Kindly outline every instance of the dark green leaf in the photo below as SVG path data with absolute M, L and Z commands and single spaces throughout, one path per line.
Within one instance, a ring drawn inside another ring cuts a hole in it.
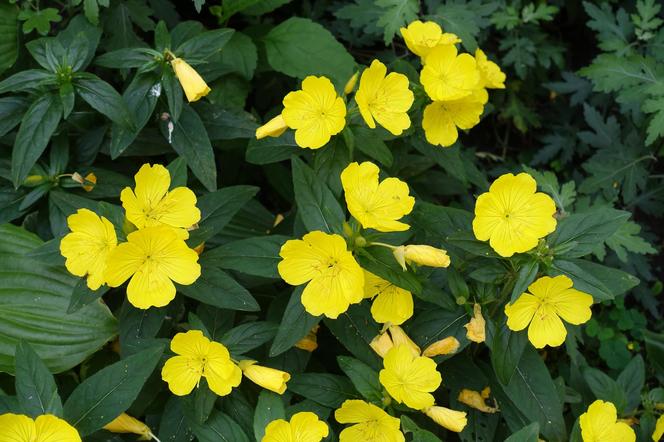
M 275 336 L 277 329 L 277 325 L 273 323 L 261 321 L 254 321 L 235 327 L 227 332 L 220 340 L 228 349 L 232 355 L 241 355 L 269 341 Z
M 302 293 L 305 286 L 303 285 L 293 290 L 283 316 L 276 335 L 270 350 L 270 356 L 273 357 L 282 353 L 293 347 L 297 342 L 307 335 L 312 328 L 320 321 L 320 317 L 314 317 L 307 313 L 302 305 L 301 298 Z
M 205 424 L 197 425 L 193 426 L 193 430 L 199 442 L 250 442 L 249 438 L 238 424 L 228 416 L 220 412 L 215 412 Z
M 175 51 L 178 56 L 185 59 L 200 60 L 205 60 L 222 50 L 225 45 L 229 42 L 234 33 L 234 29 L 225 28 L 207 31 L 197 35 L 181 44 Z
M 189 297 L 210 305 L 220 308 L 232 310 L 249 311 L 259 311 L 260 307 L 249 291 L 248 291 L 227 273 L 203 262 L 201 275 L 194 284 L 186 286 L 179 286 L 179 291 Z
M 76 78 L 74 83 L 76 91 L 91 107 L 109 118 L 111 121 L 128 129 L 134 129 L 135 125 L 132 119 L 132 115 L 129 110 L 125 101 L 113 87 L 104 81 L 91 74 L 87 74 Z
M 284 404 L 281 396 L 269 391 L 264 390 L 259 394 L 253 420 L 253 427 L 255 440 L 260 441 L 264 438 L 266 426 L 271 422 L 278 419 L 286 419 L 286 414 Z
M 394 257 L 391 250 L 384 247 L 373 246 L 362 249 L 357 257 L 358 261 L 363 268 L 372 273 L 398 286 L 415 294 L 421 293 L 422 289 L 422 283 L 412 272 L 403 270 Z
M 62 416 L 62 405 L 53 376 L 35 352 L 27 342 L 21 340 L 16 349 L 16 375 L 15 382 L 17 398 L 22 411 L 33 418 L 45 414 L 51 414 L 57 416 Z
M 534 422 L 516 432 L 506 439 L 505 442 L 538 442 L 539 438 L 540 427 L 538 422 Z
M 340 368 L 349 378 L 358 392 L 368 401 L 380 406 L 383 399 L 383 389 L 378 377 L 378 372 L 374 370 L 364 363 L 354 358 L 343 356 L 338 356 L 337 360 Z
M 352 399 L 360 399 L 349 380 L 344 377 L 336 375 L 324 373 L 302 373 L 300 374 L 294 374 L 288 384 L 288 390 L 327 407 L 334 408 L 338 408 L 345 400 Z
M 222 268 L 238 271 L 246 274 L 279 279 L 280 277 L 276 267 L 281 258 L 279 255 L 280 248 L 288 238 L 280 235 L 274 235 L 272 236 L 267 236 L 244 239 L 228 243 L 206 252 L 202 255 L 202 261 L 207 261 Z
M 0 74 L 12 66 L 16 60 L 18 55 L 18 31 L 19 27 L 18 18 L 19 9 L 15 5 L 4 3 L 0 5 Z

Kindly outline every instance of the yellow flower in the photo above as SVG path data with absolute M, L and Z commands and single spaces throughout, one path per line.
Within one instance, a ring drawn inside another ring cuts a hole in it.
M 307 335 L 295 344 L 295 347 L 310 352 L 312 352 L 318 348 L 317 339 L 317 332 L 319 328 L 319 325 L 315 325 L 307 334 Z
M 387 178 L 379 183 L 379 168 L 371 162 L 364 162 L 360 164 L 353 162 L 344 169 L 341 174 L 341 181 L 345 194 L 345 198 L 350 214 L 361 223 L 363 228 L 371 228 L 383 232 L 403 231 L 409 229 L 409 225 L 397 221 L 411 212 L 416 199 L 409 195 L 409 189 L 406 183 L 396 178 Z
M 282 259 L 278 265 L 279 274 L 289 284 L 296 286 L 309 282 L 301 295 L 301 301 L 306 311 L 314 316 L 322 315 L 334 319 L 347 310 L 350 304 L 358 303 L 363 299 L 364 279 L 363 271 L 347 248 L 345 240 L 339 235 L 316 231 L 305 234 L 302 240 L 289 240 L 281 247 L 280 254 Z
M 261 126 L 256 129 L 255 134 L 256 139 L 261 139 L 267 137 L 278 137 L 282 135 L 288 128 L 281 113 L 273 118 L 265 124 Z
M 40 415 L 34 420 L 27 416 L 9 413 L 0 415 L 0 442 L 81 442 L 81 438 L 76 429 L 63 420 L 53 415 Z
M 241 360 L 238 364 L 244 375 L 256 384 L 264 388 L 279 394 L 282 394 L 286 391 L 287 387 L 286 383 L 289 381 L 291 377 L 289 373 L 283 371 L 268 367 L 257 365 L 257 361 L 249 360 Z
M 338 422 L 342 424 L 355 424 L 344 429 L 339 436 L 339 442 L 404 442 L 405 438 L 400 429 L 400 420 L 387 414 L 384 410 L 372 404 L 359 400 L 346 400 L 339 409 L 335 410 L 335 417 Z
M 388 75 L 386 66 L 378 60 L 373 60 L 369 68 L 365 69 L 362 74 L 359 88 L 355 96 L 361 115 L 368 126 L 373 129 L 377 126 L 375 121 L 394 135 L 400 135 L 406 129 L 410 127 L 411 122 L 407 113 L 414 101 L 414 96 L 409 87 L 409 80 L 405 75 L 393 72 Z
M 664 415 L 661 415 L 658 419 L 656 423 L 655 430 L 652 435 L 652 438 L 653 442 L 659 442 L 664 434 Z
M 449 266 L 450 262 L 450 259 L 445 250 L 432 247 L 428 245 L 403 245 L 393 249 L 393 254 L 398 263 L 402 266 L 403 270 L 407 271 L 406 264 L 416 263 L 416 264 L 424 266 L 445 268 Z
M 475 58 L 480 75 L 480 84 L 482 88 L 504 89 L 505 85 L 506 75 L 502 72 L 500 68 L 496 63 L 489 61 L 485 54 L 481 49 L 477 48 L 475 52 Z
M 117 239 L 114 227 L 106 218 L 102 217 L 87 209 L 79 209 L 76 213 L 69 216 L 67 222 L 71 232 L 63 237 L 60 244 L 60 253 L 66 258 L 65 265 L 68 271 L 74 275 L 81 277 L 87 275 L 87 286 L 92 290 L 97 290 L 104 282 L 104 272 L 106 268 L 109 254 L 117 245 Z
M 481 310 L 481 305 L 475 302 L 473 316 L 470 321 L 466 324 L 464 326 L 467 330 L 466 336 L 469 340 L 477 343 L 481 343 L 485 341 L 485 328 L 486 322 L 482 315 Z
M 123 413 L 102 428 L 113 433 L 128 433 L 140 435 L 139 440 L 150 440 L 154 436 L 149 428 L 146 424 L 131 416 L 125 413 Z
M 317 415 L 311 412 L 298 412 L 291 417 L 290 421 L 279 419 L 270 422 L 265 429 L 265 434 L 260 442 L 319 442 L 328 435 L 329 431 L 327 424 L 319 420 Z
M 425 58 L 430 53 L 432 49 L 440 45 L 451 45 L 462 42 L 455 34 L 449 33 L 444 33 L 440 26 L 436 23 L 431 21 L 423 22 L 417 20 L 410 23 L 407 28 L 400 28 L 401 34 L 409 50 L 420 57 Z
M 509 257 L 516 253 L 526 252 L 537 246 L 539 239 L 553 232 L 556 227 L 556 220 L 554 216 L 556 209 L 555 204 L 551 197 L 543 193 L 537 192 L 537 184 L 533 178 L 526 173 L 521 173 L 515 176 L 510 173 L 501 176 L 493 182 L 488 192 L 484 193 L 477 198 L 475 209 L 475 217 L 473 221 L 473 231 L 477 239 L 481 241 L 489 240 L 491 246 L 500 256 Z
M 513 304 L 505 306 L 508 327 L 514 331 L 519 331 L 528 327 L 528 336 L 531 343 L 537 348 L 542 348 L 547 345 L 554 347 L 560 346 L 565 340 L 567 333 L 566 329 L 560 318 L 571 324 L 577 325 L 587 322 L 591 317 L 592 296 L 572 288 L 573 283 L 571 279 L 564 275 L 560 275 L 553 278 L 547 276 L 539 278 L 528 287 L 529 293 L 523 293 Z
M 422 356 L 431 357 L 442 355 L 446 355 L 455 353 L 458 349 L 460 345 L 459 341 L 453 336 L 449 336 L 431 344 L 422 352 Z
M 346 109 L 343 99 L 338 96 L 330 80 L 325 77 L 307 76 L 302 83 L 302 90 L 291 92 L 283 99 L 284 109 L 282 113 L 283 118 L 288 127 L 295 129 L 295 141 L 300 147 L 317 149 L 327 144 L 332 136 L 342 131 L 345 125 Z
M 610 402 L 605 402 L 601 400 L 597 400 L 589 406 L 586 412 L 581 415 L 579 419 L 583 442 L 634 442 L 636 439 L 635 431 L 626 424 L 621 422 L 617 422 L 617 412 L 615 406 Z
M 397 286 L 365 270 L 365 283 L 364 292 L 365 298 L 374 298 L 371 308 L 371 314 L 375 321 L 379 323 L 390 323 L 396 325 L 400 325 L 412 316 L 414 307 L 412 293 Z
M 171 181 L 170 172 L 163 166 L 158 164 L 152 165 L 144 164 L 135 175 L 135 190 L 127 187 L 122 190 L 120 197 L 126 213 L 126 218 L 138 228 L 149 227 L 163 225 L 180 228 L 188 228 L 197 223 L 201 217 L 200 211 L 196 206 L 197 199 L 194 193 L 187 187 L 178 187 L 169 191 Z
M 437 406 L 430 406 L 422 411 L 439 425 L 451 431 L 459 433 L 464 429 L 467 424 L 467 418 L 465 412 L 454 410 L 448 408 Z
M 434 47 L 428 55 L 424 66 L 420 74 L 420 80 L 428 96 L 435 101 L 444 101 L 457 100 L 470 95 L 479 86 L 480 75 L 474 58 L 469 54 L 459 54 L 454 44 Z
M 436 364 L 432 359 L 421 356 L 414 356 L 410 348 L 406 345 L 395 345 L 386 355 L 383 361 L 384 367 L 379 374 L 379 380 L 391 397 L 399 403 L 403 403 L 410 408 L 421 410 L 434 405 L 434 396 L 430 393 L 434 391 L 440 386 L 442 379 L 440 374 L 436 369 Z
M 353 92 L 357 82 L 359 74 L 359 72 L 355 72 L 350 78 L 347 82 L 344 87 L 344 94 L 347 95 Z
M 188 102 L 194 102 L 207 95 L 211 90 L 203 79 L 196 70 L 183 60 L 179 58 L 174 58 L 170 63 L 186 95 Z
M 485 401 L 486 398 L 479 392 L 467 389 L 462 389 L 458 396 L 459 402 L 463 403 L 471 407 L 483 412 L 492 414 L 497 412 L 498 408 L 488 406 Z
M 427 142 L 433 145 L 439 145 L 443 147 L 448 147 L 453 145 L 458 139 L 458 132 L 457 128 L 465 130 L 470 129 L 479 123 L 484 107 L 483 101 L 475 94 L 463 98 L 450 101 L 435 101 L 427 105 L 424 110 L 422 124 Z
M 163 307 L 175 298 L 176 289 L 172 281 L 185 285 L 193 284 L 198 278 L 201 272 L 197 253 L 188 247 L 176 229 L 162 226 L 147 228 L 130 233 L 127 237 L 127 242 L 119 244 L 109 255 L 105 275 L 107 284 L 112 287 L 117 287 L 123 284 L 127 279 L 131 278 L 127 288 L 128 301 L 134 306 L 141 309 L 147 309 L 153 306 Z
M 209 387 L 213 392 L 220 396 L 228 395 L 232 389 L 240 384 L 242 376 L 242 372 L 238 366 L 231 361 L 229 352 L 223 344 L 207 339 L 200 330 L 191 330 L 185 333 L 179 333 L 171 340 L 170 348 L 176 355 L 167 360 L 161 372 L 162 378 L 168 385 L 171 392 L 178 396 L 188 395 L 200 382 L 201 377 L 205 377 Z

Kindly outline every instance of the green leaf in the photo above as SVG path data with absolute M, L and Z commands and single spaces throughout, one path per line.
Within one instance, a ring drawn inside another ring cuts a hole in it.
M 277 268 L 277 263 L 282 260 L 279 254 L 280 248 L 288 238 L 280 235 L 272 235 L 245 239 L 231 242 L 215 248 L 204 253 L 202 257 L 202 261 L 207 261 L 224 269 L 228 269 L 252 275 L 278 279 L 280 278 Z
M 344 401 L 350 399 L 359 399 L 352 384 L 347 378 L 337 375 L 325 373 L 301 373 L 294 374 L 288 384 L 288 390 L 327 407 L 338 409 Z
M 382 9 L 380 17 L 378 20 L 377 25 L 385 30 L 383 34 L 385 45 L 389 45 L 399 30 L 400 27 L 408 25 L 411 22 L 417 20 L 419 9 L 419 2 L 416 0 L 375 0 L 375 5 Z
M 615 405 L 619 415 L 626 411 L 627 400 L 625 391 L 623 389 L 617 382 L 606 374 L 599 370 L 591 367 L 587 367 L 583 371 L 583 377 L 596 398 L 599 399 L 611 402 Z
M 637 285 L 640 280 L 632 275 L 618 269 L 608 267 L 585 260 L 576 259 L 554 260 L 551 275 L 564 274 L 571 278 L 576 289 L 590 294 L 598 301 L 608 300 L 621 295 Z
M 70 395 L 64 405 L 64 417 L 66 421 L 74 426 L 83 437 L 103 427 L 129 408 L 138 395 L 146 381 L 155 368 L 163 353 L 164 349 L 163 345 L 151 347 L 108 366 L 100 370 L 82 382 Z
M 353 356 L 375 369 L 382 367 L 382 362 L 369 345 L 373 338 L 378 335 L 380 330 L 378 325 L 373 319 L 370 312 L 370 308 L 368 303 L 364 302 L 363 303 L 351 305 L 348 310 L 340 315 L 336 320 L 326 319 L 324 321 L 325 325 L 330 331 L 343 345 Z
M 193 426 L 193 430 L 199 442 L 251 442 L 246 434 L 242 429 L 235 421 L 225 414 L 220 412 L 214 412 L 205 424 L 201 424 Z
M 641 396 L 645 381 L 645 366 L 643 358 L 641 355 L 636 355 L 622 371 L 616 380 L 617 384 L 620 385 L 625 394 L 626 401 L 625 412 L 626 414 L 630 414 L 638 407 L 641 402 Z
M 248 291 L 227 273 L 204 262 L 202 265 L 202 270 L 201 275 L 194 284 L 186 286 L 179 286 L 178 290 L 188 297 L 213 306 L 230 310 L 249 311 L 259 311 L 260 307 L 249 291 Z
M 220 62 L 223 67 L 234 72 L 241 74 L 246 80 L 252 80 L 257 64 L 258 57 L 256 45 L 248 35 L 236 31 L 233 35 L 231 39 L 220 54 Z
M 153 346 L 155 342 L 153 338 L 156 336 L 164 321 L 166 314 L 166 309 L 152 308 L 146 310 L 134 308 L 126 299 L 120 308 L 119 319 L 119 333 L 120 353 L 123 358 L 137 353 L 148 347 Z
M 0 273 L 0 365 L 0 371 L 14 373 L 15 367 L 14 353 L 17 342 L 24 340 L 28 342 L 52 372 L 63 372 L 77 365 L 100 348 L 116 334 L 116 322 L 107 307 L 100 303 L 91 304 L 72 314 L 66 313 L 73 290 L 79 279 L 71 276 L 59 263 L 46 264 L 25 255 L 43 244 L 36 236 L 19 227 L 4 224 L 0 228 L 0 260 L 3 264 Z
M 441 5 L 436 11 L 436 16 L 445 31 L 456 34 L 462 41 L 463 46 L 469 53 L 474 53 L 478 46 L 477 39 L 481 30 L 489 26 L 489 18 L 498 6 L 498 2 L 485 2 L 476 0 L 465 2 L 447 0 L 444 5 Z
M 293 17 L 276 26 L 263 38 L 268 62 L 274 70 L 290 76 L 302 79 L 309 75 L 323 75 L 329 77 L 337 86 L 343 86 L 352 75 L 355 67 L 353 58 L 328 30 L 319 24 L 308 19 L 297 17 Z
M 124 48 L 105 53 L 96 58 L 94 64 L 103 67 L 117 69 L 139 68 L 150 62 L 155 55 L 155 51 L 144 48 Z
M 190 442 L 193 438 L 192 431 L 186 421 L 183 408 L 183 402 L 180 397 L 171 396 L 166 403 L 160 422 L 158 438 L 162 441 L 177 442 Z
M 520 430 L 514 433 L 505 440 L 505 442 L 538 442 L 539 438 L 540 426 L 538 422 L 533 422 Z
M 341 369 L 349 378 L 358 392 L 368 401 L 380 406 L 383 400 L 383 388 L 379 380 L 378 372 L 373 369 L 363 362 L 354 358 L 345 356 L 338 356 L 337 361 Z
M 228 349 L 232 355 L 242 355 L 253 349 L 262 345 L 270 340 L 275 336 L 277 329 L 277 325 L 271 322 L 259 321 L 255 321 L 237 326 L 225 333 L 220 340 Z
M 57 9 L 53 8 L 44 8 L 39 10 L 25 9 L 21 11 L 18 18 L 24 20 L 23 27 L 23 33 L 27 34 L 36 29 L 40 35 L 46 35 L 49 31 L 51 26 L 51 22 L 59 22 L 63 19 L 59 14 Z
M 269 391 L 263 390 L 259 394 L 253 419 L 253 428 L 255 440 L 260 441 L 264 438 L 266 426 L 271 422 L 278 419 L 286 419 L 286 414 L 284 404 L 281 396 Z
M 203 115 L 202 118 L 211 140 L 224 140 L 241 138 L 250 139 L 250 142 L 255 140 L 255 131 L 258 126 L 254 116 L 242 110 L 231 109 L 227 109 L 219 105 L 208 103 L 200 103 L 198 107 Z
M 627 264 L 628 261 L 628 252 L 640 254 L 654 254 L 658 252 L 650 243 L 638 235 L 641 230 L 641 226 L 634 222 L 628 221 L 619 227 L 617 231 L 606 240 L 606 245 L 614 250 L 619 259 Z
M 94 109 L 106 116 L 113 122 L 129 129 L 135 128 L 132 118 L 132 116 L 124 100 L 114 88 L 106 82 L 91 74 L 86 73 L 84 77 L 82 73 L 75 79 L 74 84 L 77 94 Z
M 415 274 L 409 271 L 404 271 L 397 262 L 391 250 L 384 247 L 376 246 L 362 248 L 357 257 L 357 259 L 361 266 L 368 271 L 388 281 L 397 286 L 409 291 L 414 294 L 420 294 L 422 290 L 422 284 Z
M 168 122 L 162 121 L 161 128 L 162 132 L 173 148 L 180 156 L 184 157 L 190 170 L 200 181 L 207 190 L 211 192 L 216 190 L 217 184 L 217 171 L 214 152 L 205 128 L 199 116 L 193 108 L 186 104 L 182 109 L 182 113 L 177 121 Z M 169 132 L 169 124 L 172 124 L 172 133 Z
M 426 430 L 421 429 L 412 419 L 405 415 L 401 415 L 401 422 L 402 428 L 404 433 L 412 433 L 412 442 L 441 442 L 441 439 L 440 439 L 432 433 Z
M 40 415 L 47 414 L 62 416 L 62 405 L 53 376 L 35 352 L 27 342 L 21 340 L 16 349 L 16 375 L 15 382 L 17 399 L 21 408 L 24 413 L 34 418 Z
M 539 263 L 534 260 L 530 260 L 523 265 L 519 270 L 511 295 L 510 304 L 515 302 L 527 289 L 530 284 L 534 281 L 538 273 L 539 267 Z
M 328 233 L 338 233 L 342 231 L 345 215 L 341 206 L 329 188 L 319 178 L 310 167 L 297 157 L 292 157 L 292 163 L 293 183 L 296 203 L 298 207 L 298 213 L 307 229 L 311 231 L 319 230 Z
M 186 60 L 205 60 L 217 53 L 221 51 L 230 40 L 234 33 L 233 29 L 226 28 L 216 29 L 217 30 L 207 31 L 199 34 L 181 44 L 175 51 L 176 54 Z
M 384 141 L 377 136 L 376 132 L 362 126 L 352 127 L 352 131 L 355 137 L 355 145 L 362 153 L 375 160 L 387 167 L 391 167 L 393 162 L 393 156 L 390 150 L 387 146 Z
M 32 91 L 37 89 L 44 84 L 54 83 L 55 75 L 51 72 L 41 69 L 27 69 L 14 74 L 0 82 L 0 94 L 10 92 Z
M 164 92 L 165 92 L 171 119 L 174 123 L 179 120 L 183 107 L 183 90 L 179 82 L 172 69 L 164 69 L 161 80 Z
M 98 300 L 100 298 L 109 290 L 109 287 L 104 285 L 95 291 L 89 289 L 85 278 L 81 278 L 78 283 L 74 288 L 67 311 L 68 314 L 74 313 L 78 311 L 83 307 Z M 57 243 L 59 244 L 59 239 Z
M 14 5 L 4 3 L 0 5 L 0 74 L 12 66 L 16 61 L 18 54 L 18 15 L 19 9 Z
M 291 348 L 300 340 L 307 335 L 312 328 L 317 325 L 321 318 L 312 316 L 306 312 L 301 301 L 301 296 L 305 286 L 303 285 L 293 290 L 288 303 L 282 317 L 277 333 L 270 349 L 270 357 L 276 356 L 286 351 Z
M 511 331 L 504 323 L 497 327 L 496 331 L 493 336 L 491 348 L 491 362 L 497 377 L 501 384 L 505 385 L 509 384 L 515 372 L 525 348 L 528 344 L 527 333 Z
M 15 187 L 21 185 L 45 149 L 51 137 L 57 128 L 62 116 L 62 106 L 58 97 L 52 94 L 46 94 L 34 101 L 23 116 L 14 144 L 12 155 L 12 180 Z
M 253 164 L 262 165 L 274 163 L 286 160 L 301 153 L 301 148 L 295 143 L 293 131 L 288 131 L 278 137 L 269 137 L 258 140 L 254 138 L 250 139 L 247 147 L 246 156 L 246 161 Z
M 199 385 L 197 387 L 191 394 L 181 398 L 184 405 L 184 413 L 185 417 L 192 425 L 199 424 L 204 424 L 210 416 L 213 411 L 217 396 L 208 386 L 207 380 L 202 378 Z M 190 311 L 189 316 L 195 316 Z
M 24 97 L 5 97 L 0 99 L 0 137 L 2 137 L 14 128 L 21 120 L 25 112 L 28 107 L 28 103 Z

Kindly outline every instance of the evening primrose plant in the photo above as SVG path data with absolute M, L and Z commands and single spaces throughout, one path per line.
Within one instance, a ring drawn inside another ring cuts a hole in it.
M 571 2 L 561 7 L 508 0 L 287 2 L 68 1 L 0 2 L 0 429 L 0 442 L 110 441 L 357 442 L 433 442 L 452 441 L 643 442 L 664 437 L 660 263 L 657 259 L 662 211 L 658 107 L 661 61 L 657 47 L 664 37 L 662 10 L 651 0 L 637 0 L 633 6 Z M 591 61 L 592 41 L 580 48 L 568 35 L 585 35 L 596 32 L 599 56 Z

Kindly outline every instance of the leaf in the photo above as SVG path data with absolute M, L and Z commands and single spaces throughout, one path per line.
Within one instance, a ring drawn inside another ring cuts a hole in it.
M 393 156 L 390 150 L 387 146 L 384 141 L 379 138 L 375 132 L 367 128 L 360 126 L 351 128 L 355 138 L 355 147 L 363 153 L 371 158 L 376 160 L 384 166 L 391 167 L 393 162 Z
M 34 101 L 23 116 L 14 144 L 12 155 L 12 180 L 15 187 L 21 185 L 45 149 L 51 137 L 57 128 L 62 116 L 62 108 L 59 98 L 52 94 L 46 94 Z
M 214 412 L 205 424 L 200 424 L 193 426 L 193 430 L 199 442 L 250 442 L 250 440 L 243 430 L 235 421 L 225 414 L 220 412 Z
M 288 131 L 278 137 L 268 137 L 257 141 L 255 137 L 249 140 L 245 157 L 247 162 L 258 165 L 262 165 L 274 163 L 286 160 L 301 153 L 301 148 L 295 143 L 293 131 Z
M 86 73 L 84 77 L 82 73 L 75 79 L 74 84 L 77 93 L 82 98 L 94 109 L 106 116 L 112 121 L 117 124 L 130 129 L 134 128 L 132 116 L 124 100 L 113 87 L 104 81 L 93 75 Z
M 18 55 L 18 30 L 19 26 L 18 21 L 18 8 L 10 4 L 4 3 L 0 5 L 0 74 L 14 65 Z
M 358 392 L 368 401 L 380 406 L 383 400 L 383 388 L 379 380 L 378 372 L 374 370 L 363 362 L 354 358 L 343 356 L 338 356 L 337 360 L 340 368 L 349 378 Z
M 74 288 L 67 310 L 68 314 L 74 313 L 78 311 L 83 307 L 101 298 L 109 289 L 109 287 L 105 285 L 94 291 L 88 288 L 87 283 L 85 278 L 81 278 Z M 59 246 L 59 239 L 57 243 Z
M 575 288 L 581 291 L 589 293 L 598 301 L 612 299 L 625 293 L 639 284 L 640 280 L 632 275 L 618 269 L 608 267 L 585 260 L 574 259 L 554 260 L 551 275 L 565 274 L 572 279 Z
M 596 398 L 599 399 L 611 402 L 615 405 L 619 415 L 626 411 L 627 400 L 625 392 L 621 386 L 617 382 L 598 369 L 587 367 L 583 370 L 583 377 Z
M 57 9 L 53 8 L 45 8 L 37 10 L 27 9 L 22 10 L 18 17 L 20 20 L 24 20 L 23 27 L 23 33 L 28 34 L 36 29 L 40 35 L 46 35 L 49 31 L 51 26 L 51 22 L 59 22 L 63 19 L 59 14 Z
M 624 412 L 629 415 L 631 413 L 637 408 L 641 402 L 641 395 L 645 382 L 645 366 L 643 358 L 641 355 L 636 355 L 623 370 L 616 379 L 617 383 L 622 389 L 625 392 L 626 404 Z
M 277 264 L 281 259 L 279 252 L 282 245 L 288 238 L 280 235 L 272 235 L 245 239 L 231 242 L 215 248 L 202 254 L 202 262 L 207 261 L 224 269 L 229 269 L 252 275 L 278 279 L 280 278 L 277 268 Z
M 296 203 L 298 207 L 298 213 L 308 231 L 318 230 L 329 233 L 341 233 L 345 219 L 345 215 L 341 206 L 331 191 L 305 163 L 297 157 L 292 157 L 292 163 L 293 183 Z
M 628 221 L 620 226 L 617 231 L 606 240 L 606 245 L 616 252 L 616 254 L 622 262 L 628 263 L 628 252 L 640 254 L 654 254 L 658 252 L 650 243 L 638 235 L 641 230 L 641 226 L 634 222 Z
M 221 51 L 230 40 L 234 33 L 234 29 L 224 28 L 203 32 L 187 40 L 174 50 L 177 55 L 185 59 L 196 60 L 205 60 L 217 53 Z
M 99 303 L 91 304 L 72 314 L 66 314 L 72 292 L 79 279 L 71 276 L 59 263 L 47 264 L 25 255 L 44 243 L 34 235 L 19 227 L 4 224 L 0 228 L 0 261 L 2 265 L 0 272 L 0 322 L 2 329 L 0 336 L 0 371 L 14 373 L 15 367 L 14 353 L 17 342 L 24 340 L 28 342 L 51 371 L 57 373 L 65 371 L 77 365 L 98 350 L 116 334 L 116 321 L 106 306 Z
M 510 304 L 515 302 L 527 289 L 530 284 L 536 279 L 539 269 L 539 263 L 534 260 L 530 260 L 523 265 L 519 270 L 510 299 Z
M 477 47 L 477 40 L 481 29 L 489 27 L 489 16 L 498 8 L 498 3 L 494 2 L 470 1 L 466 2 L 454 1 L 448 1 L 436 10 L 436 15 L 440 22 L 445 32 L 450 32 L 458 35 L 462 42 L 463 47 L 470 53 L 474 53 Z
M 279 419 L 286 419 L 286 414 L 284 404 L 281 396 L 269 391 L 264 390 L 259 393 L 253 420 L 253 427 L 255 440 L 262 441 L 265 434 L 265 430 L 268 424 L 273 421 Z
M 201 275 L 194 284 L 186 286 L 179 286 L 178 290 L 186 296 L 204 303 L 220 308 L 232 310 L 247 311 L 259 311 L 260 307 L 249 291 L 248 291 L 233 278 L 225 272 L 206 263 L 203 263 Z
M 514 433 L 505 440 L 505 442 L 538 442 L 540 430 L 540 426 L 538 422 L 533 422 L 520 430 Z
M 525 349 L 528 344 L 527 333 L 523 332 L 520 333 L 512 331 L 504 324 L 498 326 L 492 340 L 491 351 L 491 362 L 499 382 L 504 385 L 508 385 L 514 374 Z
M 414 294 L 420 294 L 422 290 L 422 284 L 415 274 L 409 271 L 404 271 L 397 262 L 391 250 L 384 247 L 374 246 L 361 249 L 357 257 L 357 259 L 361 266 L 368 271 L 388 281 L 397 286 L 409 291 Z
M 325 319 L 324 321 L 326 326 L 342 345 L 354 356 L 374 369 L 378 369 L 382 366 L 382 362 L 369 345 L 373 338 L 379 334 L 379 327 L 373 319 L 370 312 L 370 308 L 368 303 L 361 303 L 359 304 L 351 305 L 347 311 L 343 313 L 335 320 Z
M 40 415 L 47 414 L 62 416 L 62 405 L 53 376 L 35 352 L 27 342 L 21 340 L 16 349 L 16 375 L 15 382 L 17 398 L 22 412 L 34 418 Z
M 616 51 L 620 56 L 629 47 L 633 31 L 633 26 L 627 14 L 623 8 L 620 8 L 614 13 L 610 4 L 604 3 L 600 6 L 584 0 L 583 6 L 590 19 L 587 23 L 588 27 L 596 31 L 598 36 L 599 47 L 605 51 Z
M 4 97 L 0 99 L 0 137 L 2 137 L 14 128 L 21 120 L 28 106 L 28 102 L 22 97 Z
M 155 368 L 163 353 L 165 347 L 161 345 L 151 347 L 108 366 L 100 370 L 82 382 L 70 395 L 64 405 L 64 419 L 76 428 L 83 437 L 101 428 L 128 409 Z
M 307 335 L 312 328 L 318 324 L 321 318 L 313 316 L 306 312 L 301 301 L 301 297 L 305 284 L 294 289 L 284 312 L 276 335 L 269 352 L 270 357 L 274 357 L 284 352 L 293 347 L 296 343 Z
M 258 126 L 254 116 L 244 111 L 235 109 L 226 109 L 220 105 L 208 103 L 201 103 L 198 108 L 202 110 L 202 118 L 211 140 L 225 140 L 243 138 L 255 141 L 255 131 Z
M 419 4 L 417 0 L 377 0 L 374 2 L 377 7 L 382 8 L 382 13 L 376 24 L 384 29 L 383 33 L 385 45 L 389 45 L 392 41 L 395 35 L 401 26 L 405 26 L 418 18 L 417 15 L 419 11 Z
M 328 77 L 337 85 L 343 85 L 352 76 L 355 66 L 353 58 L 328 30 L 319 24 L 308 19 L 297 17 L 292 17 L 271 29 L 263 39 L 268 62 L 273 69 L 289 76 L 302 79 L 309 75 L 323 75 Z
M 236 31 L 228 43 L 219 54 L 220 63 L 225 68 L 238 73 L 248 80 L 252 80 L 257 64 L 258 56 L 256 46 L 251 38 L 246 34 Z
M 162 133 L 172 146 L 175 151 L 186 160 L 189 168 L 200 181 L 207 190 L 211 192 L 216 190 L 217 184 L 217 170 L 215 160 L 214 152 L 205 128 L 199 116 L 193 108 L 188 105 L 184 105 L 180 117 L 177 121 L 172 121 L 173 127 L 172 133 L 169 134 L 168 124 L 163 121 L 161 125 Z
M 255 321 L 237 326 L 225 333 L 220 340 L 228 349 L 232 355 L 242 355 L 255 348 L 269 341 L 275 336 L 277 329 L 277 325 L 271 322 L 259 321 Z
M 344 401 L 350 399 L 359 399 L 351 383 L 347 378 L 337 375 L 325 373 L 301 373 L 293 374 L 288 384 L 288 390 L 294 393 L 330 408 L 339 408 Z
M 185 419 L 182 401 L 180 397 L 171 396 L 166 403 L 160 422 L 158 437 L 160 441 L 179 442 L 190 442 L 193 438 L 192 431 Z

